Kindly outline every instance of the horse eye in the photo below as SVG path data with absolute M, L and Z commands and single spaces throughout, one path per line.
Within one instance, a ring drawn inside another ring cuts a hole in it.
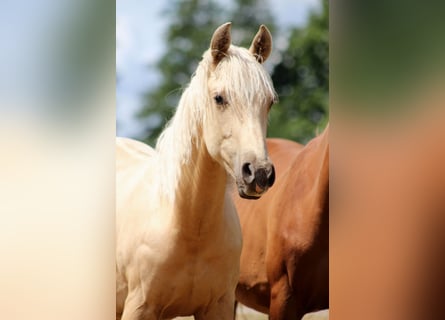
M 214 98 L 215 102 L 219 105 L 223 105 L 224 103 L 224 98 L 220 95 L 216 95 Z

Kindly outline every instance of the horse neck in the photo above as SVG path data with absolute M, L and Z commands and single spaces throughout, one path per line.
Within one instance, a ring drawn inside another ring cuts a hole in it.
M 287 176 L 288 190 L 295 190 L 294 194 L 287 196 L 288 201 L 295 204 L 295 208 L 303 206 L 305 210 L 298 210 L 299 214 L 286 216 L 292 221 L 296 218 L 300 220 L 305 229 L 313 238 L 313 245 L 322 248 L 323 252 L 327 252 L 329 233 L 329 155 L 328 128 L 323 133 L 312 140 L 305 146 L 297 156 L 291 166 Z
M 329 143 L 328 139 L 329 133 L 329 127 L 326 127 L 322 134 L 321 134 L 309 142 L 296 157 L 289 171 L 289 179 L 295 183 L 301 183 L 301 179 L 305 179 L 306 183 L 308 183 L 313 191 L 311 194 L 315 195 L 314 203 L 318 203 L 323 207 L 328 207 L 329 187 Z
M 215 232 L 222 224 L 225 197 L 227 182 L 227 174 L 224 168 L 211 157 L 203 140 L 199 138 L 196 138 L 192 148 L 190 161 L 182 165 L 175 194 L 175 209 L 176 215 L 175 220 L 180 230 L 185 232 L 188 237 L 202 237 L 206 234 Z
M 329 124 L 320 137 L 320 142 L 319 146 L 320 150 L 320 169 L 319 188 L 322 188 L 328 195 L 329 189 Z
M 328 252 L 329 244 L 329 125 L 319 137 L 317 152 L 318 173 L 317 178 L 315 181 L 316 195 L 316 201 L 319 205 L 321 210 L 320 215 L 320 222 L 317 242 L 323 252 Z
M 206 79 L 208 66 L 204 60 L 198 68 L 188 88 L 184 91 L 174 117 L 168 128 L 164 132 L 158 143 L 157 148 L 160 154 L 160 168 L 166 168 L 159 173 L 164 176 L 165 183 L 160 182 L 164 194 L 174 206 L 174 222 L 180 230 L 191 235 L 199 235 L 212 230 L 222 221 L 227 181 L 227 174 L 224 168 L 209 155 L 202 134 L 202 122 L 205 117 L 207 100 L 203 94 L 202 89 L 207 87 Z

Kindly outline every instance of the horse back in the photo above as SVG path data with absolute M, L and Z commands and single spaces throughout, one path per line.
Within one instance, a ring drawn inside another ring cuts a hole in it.
M 154 183 L 154 176 L 152 172 L 155 166 L 156 152 L 149 146 L 141 142 L 135 140 L 124 138 L 116 138 L 116 213 L 117 217 L 121 216 L 130 211 L 139 212 L 139 207 L 143 207 L 147 204 L 139 202 L 146 202 L 151 191 L 151 187 Z M 116 222 L 118 225 L 121 221 L 119 217 Z M 130 210 L 133 205 L 137 210 L 134 208 Z
M 132 139 L 117 137 L 116 140 L 116 170 L 122 169 L 132 164 L 134 164 L 145 159 L 153 156 L 156 154 L 155 150 L 146 144 Z

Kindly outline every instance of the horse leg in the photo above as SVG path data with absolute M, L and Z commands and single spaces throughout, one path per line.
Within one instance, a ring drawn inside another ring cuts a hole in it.
M 297 302 L 289 285 L 289 281 L 287 275 L 282 275 L 278 280 L 271 285 L 271 295 L 269 313 L 269 320 L 299 320 L 305 315 L 302 312 L 301 308 L 298 307 Z
M 214 304 L 208 308 L 204 312 L 200 312 L 195 315 L 195 320 L 233 320 L 234 312 L 235 301 L 235 297 L 233 293 L 231 294 L 226 294 L 221 298 Z
M 134 290 L 129 292 L 127 297 L 125 301 L 124 309 L 122 315 L 120 319 L 123 320 L 158 320 L 155 314 L 146 309 L 146 305 L 140 290 Z

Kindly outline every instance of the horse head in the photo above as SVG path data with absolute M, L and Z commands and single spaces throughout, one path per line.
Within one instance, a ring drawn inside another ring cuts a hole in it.
M 266 143 L 267 120 L 269 111 L 272 105 L 276 100 L 276 94 L 271 79 L 262 65 L 270 55 L 272 46 L 272 38 L 268 29 L 263 24 L 253 40 L 250 49 L 241 48 L 231 44 L 231 23 L 226 23 L 215 30 L 211 40 L 210 49 L 205 53 L 203 62 L 207 64 L 206 72 L 207 80 L 207 105 L 203 122 L 203 131 L 204 139 L 207 149 L 212 157 L 223 165 L 227 172 L 235 179 L 239 195 L 244 198 L 257 199 L 273 185 L 275 178 L 274 167 L 268 155 Z

